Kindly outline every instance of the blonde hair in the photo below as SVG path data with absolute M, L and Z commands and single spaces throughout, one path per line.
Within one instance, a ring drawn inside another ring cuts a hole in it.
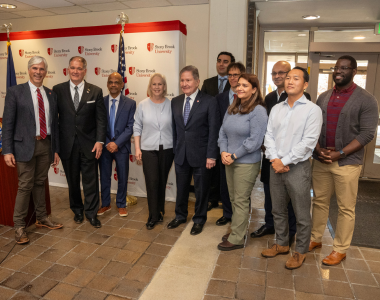
M 150 98 L 152 95 L 151 88 L 152 82 L 155 77 L 159 77 L 162 81 L 164 88 L 162 96 L 164 96 L 164 98 L 167 94 L 167 84 L 165 76 L 159 73 L 156 73 L 151 76 L 148 84 L 147 93 Z

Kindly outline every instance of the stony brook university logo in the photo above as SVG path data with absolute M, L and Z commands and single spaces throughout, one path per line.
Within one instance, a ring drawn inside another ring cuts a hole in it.
M 135 72 L 135 67 L 129 67 L 129 71 L 130 75 L 133 75 Z
M 115 44 L 113 44 L 112 46 L 111 44 L 111 49 L 114 54 L 117 50 L 117 47 L 119 47 Z
M 96 67 L 95 69 L 95 73 L 96 75 L 100 75 L 101 69 L 100 67 Z
M 155 43 L 148 43 L 147 46 L 147 50 L 151 52 L 152 50 L 153 52 L 154 44 Z
M 54 54 L 53 53 L 53 48 L 47 48 L 47 53 L 50 55 Z
M 78 46 L 78 50 L 79 54 L 82 54 L 84 50 L 84 47 L 82 46 Z
M 19 55 L 22 57 L 24 54 L 24 50 L 22 49 L 19 50 Z
M 69 69 L 68 68 L 64 68 L 63 71 L 63 73 L 66 77 L 68 75 L 69 71 Z
M 54 169 L 54 173 L 57 174 L 59 173 L 59 168 L 55 167 Z
M 132 163 L 136 161 L 136 156 L 131 154 L 130 153 L 129 159 L 130 157 L 130 160 Z

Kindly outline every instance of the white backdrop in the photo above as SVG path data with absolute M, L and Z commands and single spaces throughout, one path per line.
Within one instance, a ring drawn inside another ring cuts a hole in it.
M 48 63 L 48 73 L 44 81 L 44 85 L 51 88 L 56 84 L 69 80 L 67 69 L 70 57 L 81 54 L 87 61 L 88 66 L 85 80 L 102 88 L 104 95 L 109 94 L 106 85 L 108 75 L 117 71 L 118 59 L 119 33 L 121 26 L 112 25 L 107 26 L 74 28 L 29 32 L 11 33 L 12 50 L 18 84 L 28 82 L 27 63 L 32 56 L 38 55 L 45 57 Z M 179 94 L 179 71 L 185 65 L 186 37 L 186 27 L 179 21 L 132 24 L 126 25 L 124 37 L 125 49 L 127 85 L 129 89 L 129 97 L 133 99 L 138 103 L 147 97 L 147 87 L 150 76 L 157 72 L 166 76 L 168 87 L 168 95 L 169 99 Z M 130 157 L 130 165 L 128 185 L 128 193 L 135 196 L 146 197 L 145 181 L 141 165 L 137 164 L 134 154 L 134 141 L 132 137 L 132 153 Z M 4 76 L 0 83 L 0 115 L 2 115 L 6 88 L 6 43 L 3 35 L 0 41 L 0 49 L 5 51 L 0 51 L 0 68 Z M 49 179 L 50 185 L 67 187 L 65 175 L 61 162 L 56 168 L 49 171 Z M 175 201 L 176 187 L 174 165 L 170 172 L 167 187 L 166 200 Z M 111 186 L 111 190 L 114 194 L 117 189 L 117 174 L 114 162 L 113 167 Z

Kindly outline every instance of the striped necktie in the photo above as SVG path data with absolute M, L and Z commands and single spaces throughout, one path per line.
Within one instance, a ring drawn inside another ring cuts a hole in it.
M 47 135 L 46 123 L 45 112 L 44 103 L 42 95 L 39 88 L 37 88 L 37 94 L 39 109 L 39 115 L 40 131 L 40 135 L 42 139 L 45 139 Z

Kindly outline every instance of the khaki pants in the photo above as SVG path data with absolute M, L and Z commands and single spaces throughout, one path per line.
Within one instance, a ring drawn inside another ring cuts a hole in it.
M 324 164 L 314 159 L 313 164 L 313 171 L 312 175 L 314 195 L 312 215 L 312 223 L 311 240 L 318 243 L 321 242 L 322 238 L 327 222 L 329 211 L 330 200 L 335 190 L 339 210 L 334 242 L 333 243 L 333 250 L 340 253 L 345 253 L 349 247 L 351 242 L 355 224 L 355 210 L 358 187 L 358 181 L 362 166 L 360 165 L 348 165 L 339 167 L 338 162 L 330 164 Z
M 231 226 L 232 231 L 228 239 L 230 243 L 238 245 L 244 244 L 244 236 L 247 230 L 249 214 L 250 196 L 260 169 L 260 162 L 252 164 L 238 164 L 234 163 L 230 165 L 226 165 L 226 175 L 229 194 L 233 212 Z

